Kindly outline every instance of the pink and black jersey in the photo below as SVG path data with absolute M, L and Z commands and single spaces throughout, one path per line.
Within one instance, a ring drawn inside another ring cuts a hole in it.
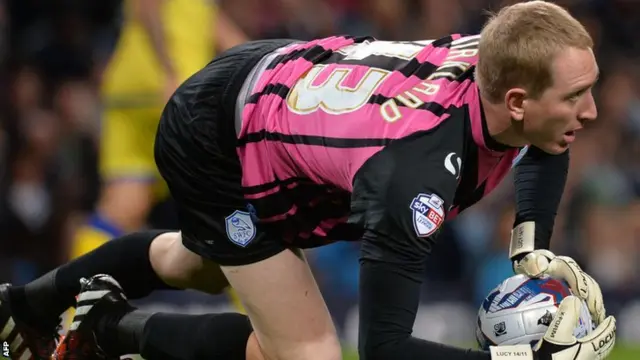
M 360 262 L 360 358 L 456 360 L 488 359 L 490 354 L 449 347 L 411 337 L 427 257 L 445 220 L 450 219 L 488 194 L 506 176 L 520 150 L 503 146 L 490 139 L 474 77 L 479 37 L 455 35 L 433 41 L 403 42 L 378 41 L 371 38 L 332 37 L 304 43 L 283 39 L 251 41 L 221 54 L 178 88 L 164 109 L 156 137 L 154 153 L 159 170 L 171 190 L 180 223 L 182 244 L 194 253 L 224 266 L 240 266 L 263 261 L 293 247 L 307 248 L 338 240 L 362 240 Z M 516 207 L 515 225 L 533 221 L 535 248 L 547 248 L 568 170 L 569 152 L 556 156 L 532 146 L 514 168 Z M 531 248 L 530 233 L 526 250 Z
M 479 36 L 452 35 L 438 40 L 410 42 L 379 41 L 371 38 L 333 37 L 286 46 L 272 55 L 268 64 L 257 76 L 242 108 L 237 150 L 242 166 L 242 184 L 246 199 L 255 207 L 257 216 L 265 226 L 275 227 L 299 247 L 311 247 L 335 240 L 358 240 L 366 229 L 395 236 L 427 237 L 436 231 L 442 222 L 475 203 L 497 186 L 510 169 L 519 149 L 502 147 L 489 138 L 474 76 Z
M 378 41 L 371 38 L 332 37 L 304 43 L 284 39 L 252 41 L 225 52 L 180 86 L 165 107 L 158 129 L 154 151 L 158 169 L 171 190 L 180 223 L 182 244 L 194 253 L 224 266 L 240 266 L 263 261 L 293 247 L 308 248 L 339 240 L 362 240 L 360 262 L 360 358 L 457 360 L 488 359 L 490 354 L 443 346 L 411 337 L 427 257 L 444 222 L 483 198 L 506 176 L 520 150 L 500 145 L 490 138 L 474 78 L 479 37 L 455 35 L 433 41 L 403 42 Z M 559 157 L 532 146 L 515 167 L 516 212 L 515 225 L 533 221 L 535 248 L 547 248 L 567 174 L 569 159 L 567 151 Z

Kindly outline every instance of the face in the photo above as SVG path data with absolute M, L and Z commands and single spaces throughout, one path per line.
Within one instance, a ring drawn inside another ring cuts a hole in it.
M 594 120 L 597 116 L 597 111 L 592 92 L 592 88 L 599 76 L 599 70 L 593 52 L 589 49 L 568 48 L 559 53 L 552 63 L 551 71 L 553 85 L 545 90 L 541 96 L 537 99 L 528 98 L 525 93 L 520 104 L 515 110 L 511 107 L 512 118 L 518 122 L 521 135 L 526 141 L 548 153 L 555 154 L 563 153 L 575 139 L 576 132 L 584 127 L 585 122 Z

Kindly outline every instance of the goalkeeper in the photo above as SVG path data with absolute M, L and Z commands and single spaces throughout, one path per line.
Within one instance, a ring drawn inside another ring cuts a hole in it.
M 55 307 L 73 302 L 73 294 L 80 289 L 77 315 L 57 359 L 77 358 L 103 350 L 110 354 L 139 352 L 150 358 L 177 359 L 207 358 L 243 359 L 252 339 L 259 339 L 258 355 L 280 360 L 335 360 L 341 357 L 340 345 L 331 318 L 300 250 L 338 240 L 362 240 L 360 295 L 360 356 L 362 360 L 428 359 L 433 360 L 596 360 L 607 356 L 615 341 L 615 319 L 606 316 L 599 287 L 572 261 L 547 251 L 568 168 L 568 149 L 584 122 L 596 119 L 597 111 L 591 91 L 599 73 L 592 50 L 593 42 L 583 26 L 557 5 L 539 0 L 508 6 L 487 23 L 480 37 L 453 35 L 433 41 L 397 42 L 339 36 L 307 42 L 274 40 L 246 43 L 222 55 L 181 86 L 165 108 L 156 139 L 156 162 L 180 209 L 181 232 L 168 235 L 140 234 L 139 241 L 113 241 L 25 287 L 14 287 L 1 293 L 3 324 L 15 324 L 30 345 L 48 333 L 41 325 L 57 315 Z M 586 301 L 598 328 L 584 344 L 557 331 L 572 318 L 561 311 L 556 318 L 558 326 L 536 347 L 494 347 L 489 353 L 446 346 L 412 337 L 424 266 L 443 222 L 482 199 L 505 177 L 521 147 L 532 145 L 516 166 L 517 213 L 510 252 L 517 272 L 532 276 L 549 275 L 566 279 L 577 295 Z M 246 306 L 248 318 L 235 313 L 197 317 L 162 313 L 148 314 L 129 307 L 122 293 L 135 297 L 163 286 L 211 286 L 220 268 Z M 79 289 L 78 279 L 98 273 L 109 273 L 123 285 L 104 275 L 88 281 Z

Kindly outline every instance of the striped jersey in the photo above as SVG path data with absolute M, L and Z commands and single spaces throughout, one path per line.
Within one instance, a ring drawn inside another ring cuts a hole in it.
M 423 238 L 434 233 L 445 218 L 449 219 L 478 201 L 496 187 L 509 171 L 519 149 L 500 146 L 489 137 L 474 76 L 479 36 L 452 35 L 441 39 L 424 41 L 379 41 L 373 38 L 333 37 L 292 44 L 279 50 L 257 79 L 242 110 L 242 125 L 239 130 L 237 150 L 243 169 L 242 183 L 246 199 L 251 203 L 261 224 L 276 228 L 299 247 L 311 247 L 335 240 L 355 240 L 361 236 L 363 228 L 376 227 L 390 207 L 391 186 L 414 190 L 395 211 L 408 211 L 408 230 Z M 380 207 L 378 215 L 368 213 Z

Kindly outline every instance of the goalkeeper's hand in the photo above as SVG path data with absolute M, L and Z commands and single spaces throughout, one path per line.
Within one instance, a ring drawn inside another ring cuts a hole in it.
M 547 275 L 557 279 L 566 281 L 570 287 L 574 295 L 585 301 L 595 324 L 599 324 L 605 319 L 606 313 L 603 302 L 603 297 L 600 287 L 594 279 L 583 271 L 579 266 L 572 258 L 563 256 L 557 256 L 548 250 L 534 250 L 519 261 L 514 262 L 514 269 L 516 273 L 526 275 L 530 277 L 539 277 L 543 275 Z
M 574 330 L 578 323 L 581 310 L 582 303 L 576 296 L 568 296 L 561 303 L 546 333 L 533 349 L 528 345 L 517 345 L 495 346 L 490 348 L 492 360 L 601 360 L 606 358 L 614 347 L 616 335 L 616 322 L 614 317 L 610 316 L 600 323 L 596 329 L 583 338 L 577 339 L 574 335 Z

